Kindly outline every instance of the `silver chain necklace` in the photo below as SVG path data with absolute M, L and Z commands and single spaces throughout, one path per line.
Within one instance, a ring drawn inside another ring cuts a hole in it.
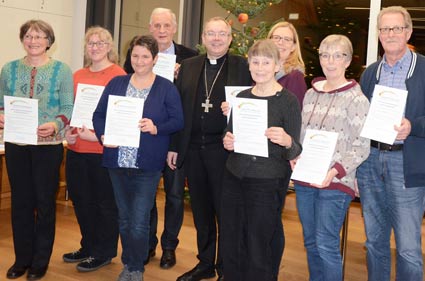
M 205 91 L 206 97 L 205 102 L 201 104 L 201 108 L 202 106 L 204 108 L 204 112 L 207 113 L 209 112 L 209 109 L 213 107 L 213 104 L 210 103 L 210 97 L 212 93 L 213 88 L 220 74 L 225 63 L 227 58 L 225 58 L 220 68 L 215 77 L 211 86 L 210 90 L 208 92 L 207 77 L 207 70 L 206 68 L 207 62 L 205 62 L 204 71 L 204 75 Z

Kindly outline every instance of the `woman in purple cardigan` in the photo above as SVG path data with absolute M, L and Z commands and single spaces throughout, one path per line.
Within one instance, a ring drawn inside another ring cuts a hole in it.
M 276 46 L 277 46 L 280 53 L 280 70 L 276 73 L 275 77 L 278 83 L 291 92 L 297 97 L 301 107 L 303 104 L 303 100 L 307 87 L 304 77 L 305 66 L 301 54 L 299 39 L 295 27 L 289 22 L 282 21 L 274 25 L 270 30 L 267 38 L 272 39 Z

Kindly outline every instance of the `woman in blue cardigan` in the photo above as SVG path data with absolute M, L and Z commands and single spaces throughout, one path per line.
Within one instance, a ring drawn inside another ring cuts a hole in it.
M 104 148 L 103 165 L 108 168 L 114 191 L 116 201 L 119 212 L 119 225 L 122 247 L 122 261 L 125 267 L 119 276 L 119 281 L 134 280 L 143 280 L 144 265 L 143 261 L 147 259 L 148 253 L 150 212 L 154 203 L 156 190 L 166 158 L 171 134 L 183 128 L 183 116 L 181 102 L 178 92 L 173 83 L 153 73 L 153 67 L 157 60 L 158 48 L 157 41 L 151 36 L 140 36 L 131 44 L 131 62 L 135 73 L 125 76 L 119 76 L 112 79 L 106 87 L 93 115 L 93 123 L 96 134 L 99 140 L 103 141 L 108 100 L 110 95 L 115 95 L 140 98 L 145 99 L 142 119 L 139 121 L 140 135 L 139 147 L 131 147 L 121 146 Z

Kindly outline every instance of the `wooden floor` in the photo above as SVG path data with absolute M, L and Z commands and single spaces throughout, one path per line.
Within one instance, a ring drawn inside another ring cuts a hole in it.
M 119 256 L 114 259 L 111 264 L 95 272 L 87 273 L 80 273 L 76 271 L 75 264 L 67 264 L 62 261 L 62 254 L 79 248 L 80 236 L 71 201 L 63 200 L 64 196 L 60 194 L 58 198 L 56 238 L 53 253 L 47 274 L 43 281 L 74 281 L 78 280 L 101 281 L 116 280 L 118 275 L 122 268 Z M 295 193 L 290 193 L 287 198 L 283 219 L 286 237 L 286 245 L 280 271 L 279 280 L 292 281 L 308 280 L 308 275 L 305 252 L 302 241 L 302 233 L 295 205 Z M 196 256 L 196 236 L 191 212 L 188 205 L 185 212 L 184 223 L 180 235 L 180 242 L 177 252 L 177 265 L 169 270 L 160 270 L 159 263 L 161 252 L 159 246 L 157 250 L 157 256 L 147 265 L 144 277 L 146 281 L 176 280 L 178 276 L 190 269 L 197 263 Z M 365 238 L 362 218 L 360 212 L 359 203 L 352 203 L 350 211 L 346 267 L 345 272 L 345 281 L 367 281 L 367 275 L 365 261 L 365 251 L 364 244 Z M 10 219 L 10 209 L 1 209 L 0 214 L 0 280 L 5 280 L 6 271 L 14 261 L 14 257 Z M 159 232 L 162 228 L 164 196 L 163 191 L 159 191 L 158 196 L 159 218 Z M 422 227 L 422 240 L 425 241 L 425 223 Z M 25 280 L 24 276 L 15 280 Z M 425 246 L 423 246 L 423 254 L 425 251 Z M 394 281 L 394 270 L 392 276 Z

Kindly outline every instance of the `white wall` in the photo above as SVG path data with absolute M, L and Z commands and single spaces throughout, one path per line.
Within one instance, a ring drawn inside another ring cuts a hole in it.
M 33 19 L 40 19 L 45 21 L 52 25 L 56 39 L 52 47 L 48 52 L 49 56 L 55 59 L 65 62 L 71 67 L 73 71 L 82 67 L 83 61 L 83 48 L 82 44 L 84 36 L 84 31 L 86 8 L 86 0 L 2 0 L 0 3 L 0 26 L 2 26 L 2 43 L 0 61 L 0 68 L 8 61 L 20 58 L 25 57 L 25 52 L 19 39 L 19 30 L 21 25 L 28 20 Z

